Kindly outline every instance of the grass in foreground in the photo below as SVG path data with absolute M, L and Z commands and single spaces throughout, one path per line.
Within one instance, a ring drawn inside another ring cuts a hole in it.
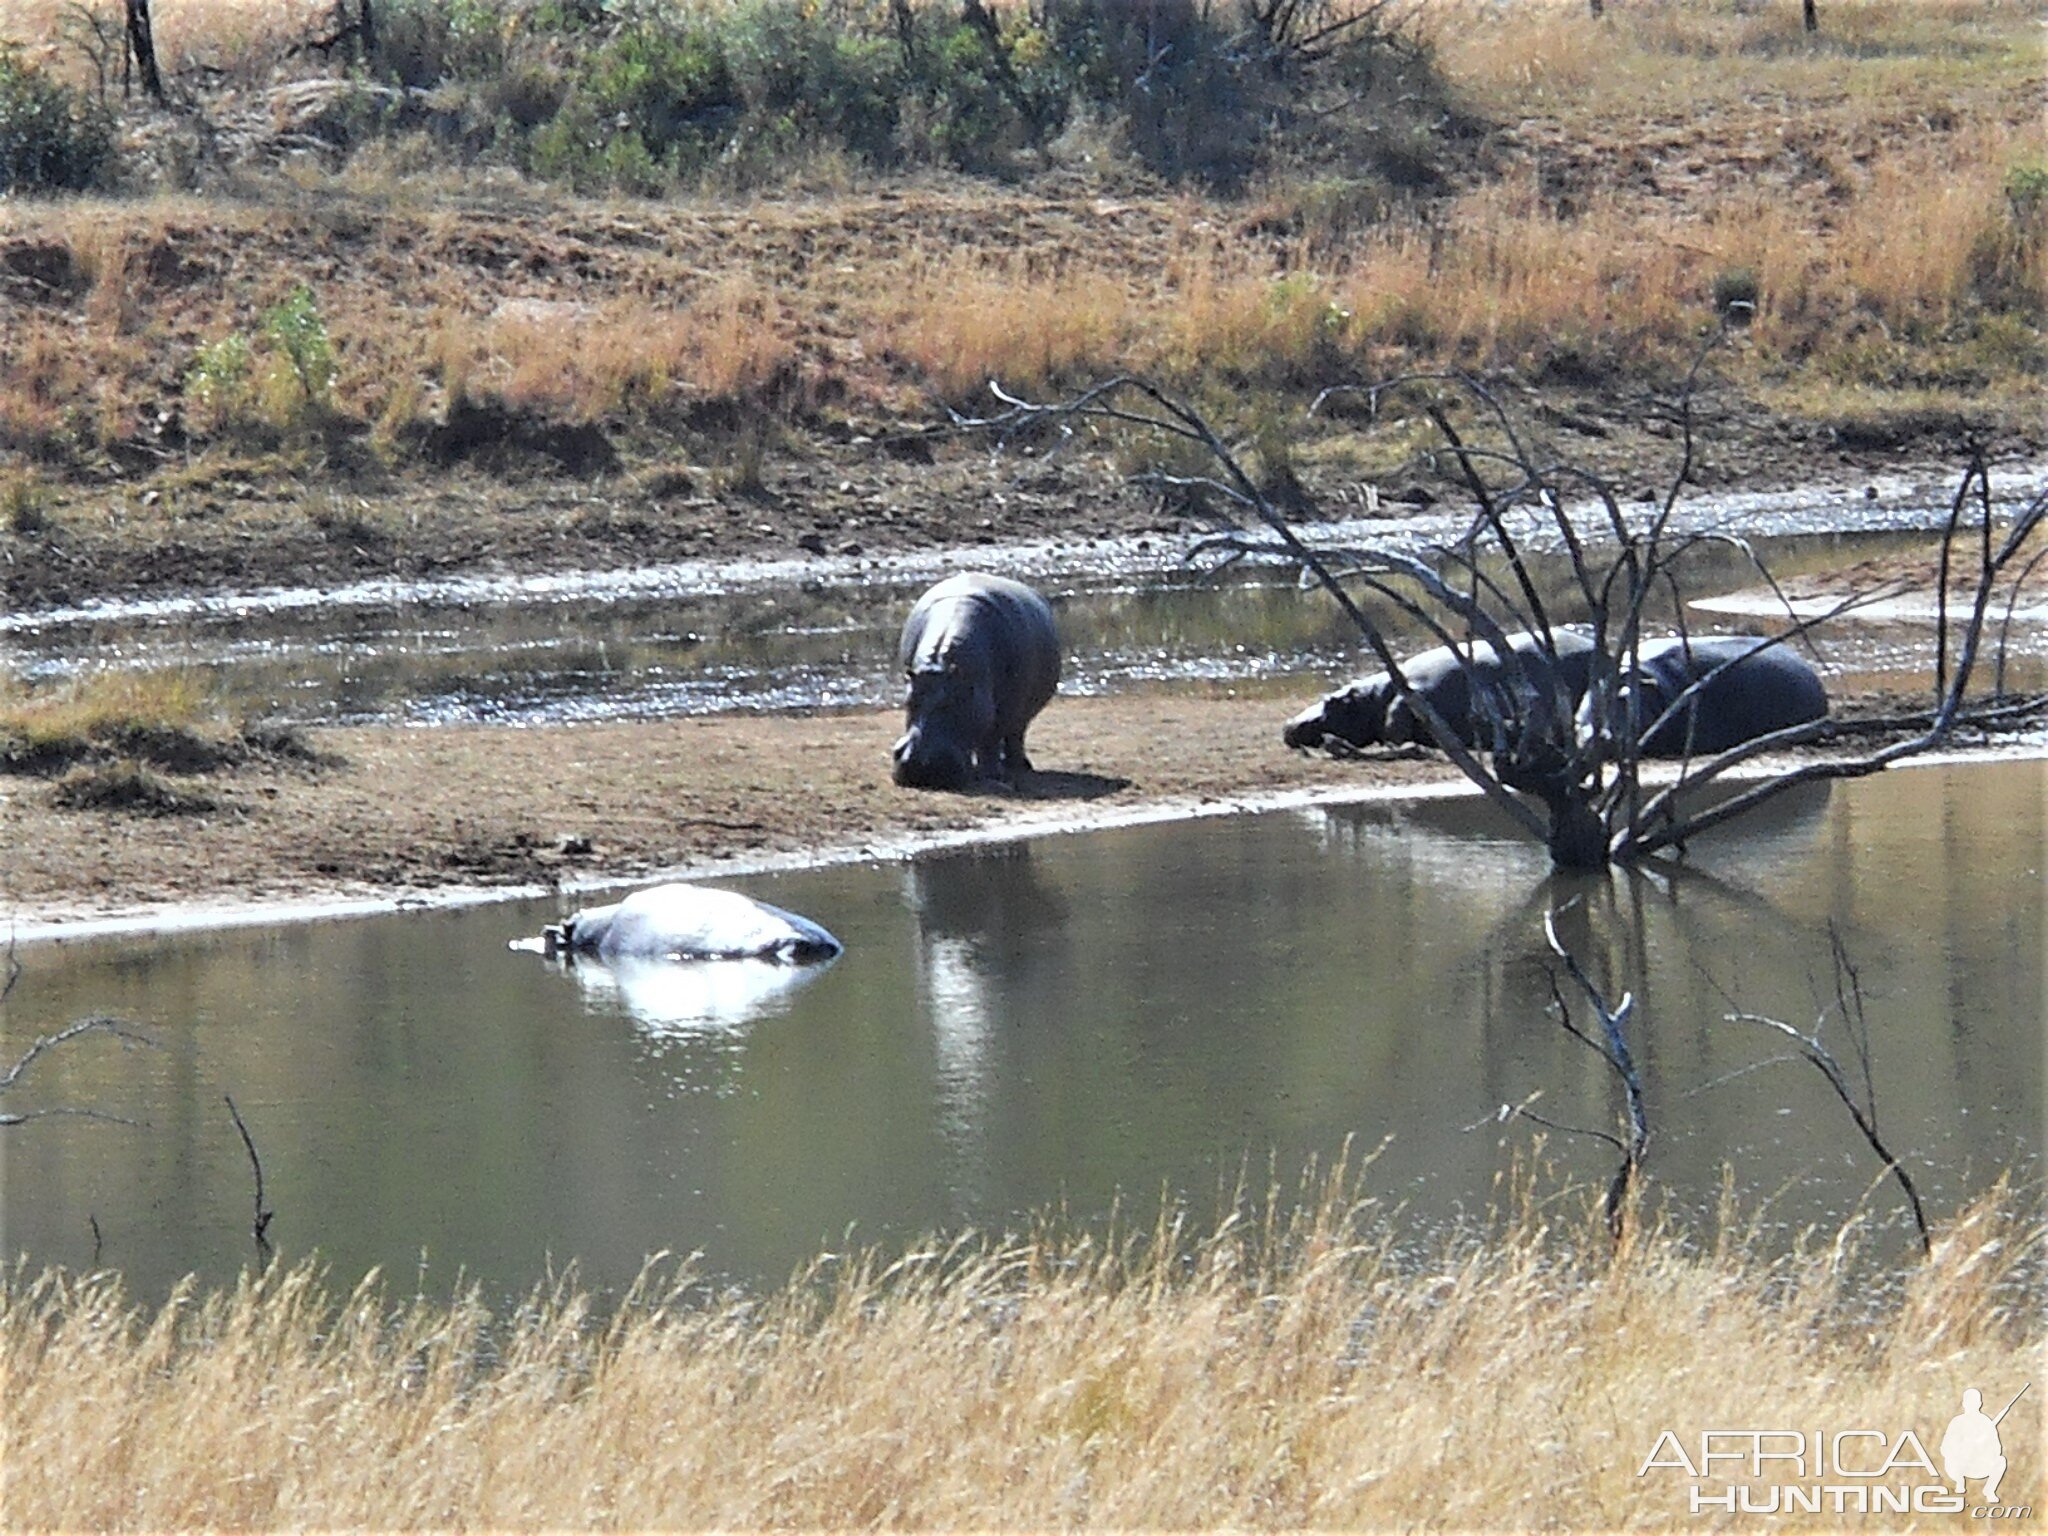
M 566 1286 L 496 1318 L 477 1300 L 392 1302 L 373 1279 L 338 1301 L 304 1264 L 211 1295 L 181 1294 L 153 1315 L 128 1303 L 115 1276 L 9 1275 L 0 1298 L 0 1367 L 8 1384 L 7 1523 L 37 1528 L 998 1526 L 1620 1526 L 1693 1522 L 1682 1472 L 1641 1469 L 1665 1428 L 1695 1447 L 1704 1428 L 1913 1431 L 1931 1452 L 1966 1386 L 2001 1399 L 2039 1365 L 2043 1309 L 2022 1298 L 2043 1257 L 2044 1231 L 2002 1187 L 1947 1224 L 1932 1259 L 1882 1296 L 1852 1278 L 1852 1231 L 1774 1259 L 1732 1219 L 1707 1251 L 1655 1225 L 1614 1252 L 1589 1200 L 1527 1198 L 1497 1234 L 1401 1253 L 1337 1195 L 1335 1179 L 1277 1220 L 1244 1205 L 1199 1240 L 1169 1222 L 1133 1242 L 1057 1234 L 999 1243 L 971 1239 L 895 1261 L 829 1258 L 765 1301 L 644 1281 L 608 1321 Z M 2038 1411 L 2005 1435 L 2012 1495 L 2039 1488 Z

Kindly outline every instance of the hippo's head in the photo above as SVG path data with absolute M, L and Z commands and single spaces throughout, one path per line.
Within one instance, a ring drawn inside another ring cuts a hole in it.
M 1283 730 L 1283 740 L 1288 747 L 1307 748 L 1323 745 L 1330 737 L 1358 748 L 1383 741 L 1387 718 L 1386 688 L 1377 680 L 1365 680 L 1333 693 L 1288 721 Z
M 943 665 L 910 673 L 905 732 L 893 748 L 892 779 L 902 787 L 953 790 L 965 789 L 975 780 L 977 747 L 992 734 L 995 714 L 993 697 L 985 676 L 977 679 L 958 667 Z

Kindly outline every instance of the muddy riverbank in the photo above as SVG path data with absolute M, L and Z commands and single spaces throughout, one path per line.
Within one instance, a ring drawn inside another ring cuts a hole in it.
M 1458 785 L 1458 774 L 1437 754 L 1392 750 L 1349 762 L 1285 750 L 1277 738 L 1285 709 L 1270 698 L 1184 689 L 1056 700 L 1034 729 L 1031 746 L 1041 770 L 1012 790 L 959 795 L 900 790 L 887 779 L 887 752 L 901 714 L 884 710 L 573 724 L 540 729 L 488 726 L 326 728 L 303 734 L 311 755 L 256 756 L 194 782 L 213 808 L 169 814 L 63 808 L 39 779 L 0 779 L 0 809 L 12 845 L 0 878 L 0 909 L 16 937 L 45 938 L 107 922 L 165 924 L 255 907 L 274 912 L 624 883 L 675 870 L 699 875 L 828 857 L 886 854 L 966 836 L 1018 834 L 1404 786 Z M 1844 701 L 1841 714 L 1883 715 L 1902 701 L 1873 696 Z
M 259 757 L 206 778 L 214 810 L 167 816 L 60 808 L 40 780 L 0 780 L 11 845 L 0 896 L 18 927 L 209 906 L 405 898 L 460 888 L 573 886 L 685 867 L 711 871 L 803 852 L 886 847 L 984 828 L 1028 828 L 1290 792 L 1445 779 L 1445 764 L 1418 758 L 1351 764 L 1287 752 L 1278 742 L 1278 706 L 1225 693 L 1059 699 L 1032 732 L 1039 772 L 1014 791 L 951 795 L 898 790 L 887 779 L 887 752 L 902 717 L 889 711 L 613 722 L 534 729 L 480 726 L 321 729 L 305 733 L 313 757 Z

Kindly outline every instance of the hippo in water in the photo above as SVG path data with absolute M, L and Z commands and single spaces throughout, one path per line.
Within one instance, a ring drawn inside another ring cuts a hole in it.
M 1543 658 L 1538 637 L 1522 632 L 1509 638 L 1510 649 L 1519 660 L 1519 675 L 1483 640 L 1459 648 L 1437 647 L 1401 662 L 1411 688 L 1426 698 L 1466 747 L 1492 748 L 1489 722 L 1527 716 L 1538 701 Z M 1310 748 L 1332 739 L 1357 747 L 1379 744 L 1432 743 L 1429 729 L 1386 672 L 1378 672 L 1337 690 L 1287 722 L 1282 738 L 1289 747 Z M 1559 629 L 1550 637 L 1566 709 L 1575 711 L 1586 688 L 1594 657 L 1593 643 L 1581 633 Z M 1475 709 L 1470 684 L 1476 676 L 1482 683 L 1481 705 Z
M 961 574 L 939 582 L 920 597 L 901 631 L 900 662 L 908 683 L 905 732 L 894 746 L 892 777 L 899 786 L 961 790 L 983 779 L 1005 780 L 1031 767 L 1024 750 L 1025 728 L 1056 692 L 1061 657 L 1051 611 L 1043 596 L 1015 580 L 983 574 Z
M 835 937 L 811 920 L 731 891 L 676 882 L 639 891 L 614 904 L 583 909 L 544 930 L 537 946 L 545 956 L 589 956 L 608 962 L 623 960 L 714 960 L 755 959 L 797 964 L 833 959 L 843 950 Z
M 1649 730 L 1641 751 L 1645 757 L 1674 757 L 1718 753 L 1777 731 L 1826 718 L 1828 698 L 1820 677 L 1808 663 L 1779 644 L 1763 650 L 1765 637 L 1739 636 L 1673 637 L 1643 642 L 1631 682 L 1638 695 L 1636 728 Z M 1679 713 L 1657 726 L 1658 719 L 1688 687 L 1702 679 L 1707 679 Z M 1581 709 L 1581 729 L 1591 728 L 1592 702 Z

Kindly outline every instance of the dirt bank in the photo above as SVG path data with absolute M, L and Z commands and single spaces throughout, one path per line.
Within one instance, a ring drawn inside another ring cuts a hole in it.
M 1415 758 L 1349 764 L 1291 753 L 1279 746 L 1277 705 L 1219 693 L 1059 699 L 1033 731 L 1033 754 L 1043 769 L 1014 792 L 953 795 L 898 790 L 887 779 L 887 750 L 901 723 L 896 712 L 705 718 L 525 729 L 482 726 L 332 729 L 307 733 L 320 761 L 261 758 L 207 778 L 216 811 L 170 816 L 59 808 L 40 780 L 0 779 L 10 843 L 0 897 L 17 923 L 109 916 L 180 904 L 305 902 L 323 898 L 393 898 L 456 886 L 550 885 L 630 878 L 683 865 L 714 868 L 801 850 L 885 845 L 983 827 L 1044 825 L 1172 802 L 1195 804 L 1287 791 L 1445 779 L 1444 764 Z
M 1404 748 L 1349 761 L 1287 751 L 1277 740 L 1284 704 L 1212 690 L 1057 699 L 1033 730 L 1032 751 L 1042 770 L 1013 790 L 957 795 L 899 790 L 887 780 L 887 754 L 901 715 L 886 711 L 573 724 L 544 728 L 481 726 L 333 728 L 306 732 L 314 757 L 259 756 L 191 782 L 216 808 L 178 815 L 62 808 L 44 780 L 0 778 L 0 812 L 11 848 L 0 876 L 0 914 L 29 938 L 88 919 L 190 917 L 198 907 L 283 906 L 422 898 L 461 889 L 577 887 L 686 868 L 701 873 L 828 853 L 880 853 L 977 831 L 1022 832 L 1314 794 L 1461 782 L 1442 757 Z M 1887 715 L 1904 701 L 1874 697 L 1842 701 L 1838 715 Z

